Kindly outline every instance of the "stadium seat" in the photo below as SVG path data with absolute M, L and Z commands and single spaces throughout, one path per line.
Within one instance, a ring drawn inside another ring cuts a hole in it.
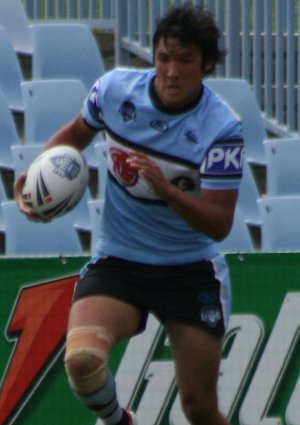
M 32 37 L 30 31 L 28 18 L 23 4 L 21 0 L 0 0 L 0 25 L 4 27 L 8 34 L 13 46 L 15 52 L 20 53 L 26 55 L 31 55 L 33 51 Z
M 103 131 L 97 133 L 93 141 L 83 152 L 88 163 L 90 168 L 94 168 L 97 172 L 98 171 L 99 165 L 99 159 L 96 152 L 96 156 L 95 153 L 95 148 L 97 144 L 101 144 L 105 143 L 105 136 Z
M 1 89 L 0 90 L 0 115 L 1 119 L 0 132 L 0 168 L 12 171 L 13 169 L 13 163 L 10 148 L 13 145 L 18 145 L 20 142 L 13 116 L 9 107 L 6 99 Z
M 266 196 L 258 201 L 262 220 L 261 231 L 261 251 L 266 252 L 291 251 L 300 251 L 300 196 L 294 195 L 289 196 L 276 196 L 272 197 Z
M 15 201 L 2 202 L 2 207 L 4 216 L 5 232 L 5 256 L 17 256 L 32 255 L 36 256 L 51 255 L 59 256 L 68 255 L 82 255 L 83 251 L 81 245 L 77 232 L 67 216 L 62 217 L 47 223 L 40 223 L 29 221 L 19 210 Z
M 87 91 L 81 81 L 77 79 L 46 79 L 40 80 L 25 81 L 21 85 L 25 106 L 24 119 L 24 138 L 26 144 L 43 144 L 58 130 L 64 125 L 75 117 L 80 111 L 87 95 Z M 90 167 L 95 168 L 97 167 L 96 159 L 93 147 L 90 145 L 83 153 Z M 100 134 L 97 138 L 103 138 Z
M 264 142 L 264 146 L 267 160 L 266 171 L 266 191 L 268 196 L 285 195 L 300 195 L 300 168 L 299 164 L 300 152 L 300 139 L 292 138 L 287 139 L 273 139 Z
M 82 198 L 80 201 L 72 211 L 68 213 L 70 215 L 70 219 L 72 219 L 74 227 L 79 231 L 90 233 L 91 231 L 91 224 L 89 211 L 88 207 L 88 203 L 92 198 L 89 190 L 87 187 L 87 189 L 84 193 Z
M 246 160 L 243 166 L 243 176 L 242 181 L 240 186 L 238 202 L 237 203 L 243 215 L 245 221 L 248 225 L 259 226 L 261 223 L 260 215 L 258 207 L 257 202 L 260 196 L 256 183 L 255 179 L 250 166 Z
M 100 142 L 98 142 L 94 144 L 97 161 L 98 167 L 98 194 L 99 198 L 103 198 L 104 196 L 106 184 L 107 176 L 107 143 L 104 141 Z
M 58 80 L 44 79 L 46 80 L 26 81 L 21 84 L 21 89 L 23 94 L 25 106 L 24 121 L 24 135 L 25 143 L 35 144 L 36 143 L 40 144 L 44 143 L 60 128 L 75 117 L 80 111 L 87 93 L 81 81 L 74 79 L 56 79 Z
M 13 163 L 14 172 L 15 176 L 15 181 L 19 177 L 22 172 L 27 170 L 30 165 L 33 161 L 38 155 L 41 151 L 43 146 L 42 144 L 28 144 L 24 145 L 20 144 L 11 146 L 11 151 Z
M 34 49 L 32 67 L 32 79 L 39 79 L 64 78 L 75 78 L 81 80 L 87 90 L 89 91 L 94 82 L 104 73 L 104 64 L 95 38 L 88 25 L 77 23 L 69 23 L 65 24 L 57 23 L 45 23 L 32 26 L 33 43 Z
M 91 230 L 91 244 L 90 249 L 92 257 L 96 252 L 96 242 L 99 236 L 101 214 L 103 210 L 104 203 L 104 199 L 91 199 L 88 203 L 88 207 L 90 216 Z
M 6 31 L 0 26 L 0 55 L 1 59 L 0 64 L 0 87 L 7 101 L 9 108 L 13 111 L 20 112 L 24 112 L 24 103 L 21 88 L 21 84 L 23 80 L 23 75 L 21 67 L 17 56 L 14 50 L 11 42 Z M 1 5 L 0 7 L 0 17 L 1 15 Z M 0 5 L 2 4 L 0 0 Z
M 5 229 L 4 218 L 4 216 L 1 203 L 7 201 L 7 197 L 5 189 L 1 179 L 0 180 L 0 232 L 3 233 Z
M 245 157 L 248 162 L 262 166 L 266 165 L 266 161 L 263 143 L 267 137 L 262 117 L 256 100 L 253 92 L 250 86 L 245 80 L 236 78 L 209 78 L 205 80 L 205 84 L 213 91 L 221 97 L 241 118 L 243 125 L 243 132 L 245 143 Z
M 234 220 L 230 234 L 222 241 L 217 243 L 218 248 L 220 252 L 224 253 L 228 253 L 247 252 L 247 253 L 254 252 L 254 247 L 248 227 L 244 220 L 243 215 L 239 207 L 237 205 L 235 212 Z

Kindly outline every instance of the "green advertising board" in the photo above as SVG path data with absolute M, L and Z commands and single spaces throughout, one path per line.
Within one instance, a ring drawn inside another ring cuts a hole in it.
M 228 255 L 227 259 L 232 277 L 233 299 L 233 310 L 224 344 L 218 387 L 220 408 L 233 425 L 300 425 L 300 345 L 299 340 L 300 318 L 300 253 L 264 254 Z M 88 257 L 68 257 L 64 258 L 36 258 L 0 259 L 0 425 L 53 425 L 77 425 L 100 424 L 96 417 L 76 400 L 68 387 L 63 364 L 63 355 L 66 325 L 74 286 L 80 269 L 87 261 Z M 119 397 L 122 404 L 131 406 L 137 413 L 138 422 L 144 425 L 187 425 L 180 408 L 176 387 L 173 364 L 168 342 L 163 330 L 154 317 L 150 316 L 146 332 L 115 348 L 109 364 L 115 375 Z

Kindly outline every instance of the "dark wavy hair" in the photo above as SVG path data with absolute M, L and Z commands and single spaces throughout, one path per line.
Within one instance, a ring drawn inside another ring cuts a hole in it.
M 158 20 L 155 32 L 153 36 L 153 50 L 154 54 L 159 42 L 161 38 L 174 38 L 178 40 L 182 46 L 187 47 L 193 46 L 200 50 L 203 56 L 203 61 L 204 65 L 211 64 L 211 66 L 207 73 L 208 74 L 213 72 L 217 63 L 221 63 L 227 52 L 219 47 L 220 32 L 211 13 L 200 6 L 194 6 L 188 2 L 184 4 L 170 9 L 165 16 Z

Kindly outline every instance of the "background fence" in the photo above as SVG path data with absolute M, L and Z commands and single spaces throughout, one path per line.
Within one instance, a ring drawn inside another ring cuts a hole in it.
M 267 128 L 280 136 L 286 135 L 299 136 L 300 128 L 300 112 L 299 108 L 300 94 L 300 59 L 299 55 L 300 45 L 300 0 L 195 0 L 191 3 L 205 6 L 214 14 L 222 33 L 222 44 L 227 47 L 229 53 L 223 65 L 218 67 L 217 76 L 238 77 L 246 79 L 253 87 L 258 103 L 265 116 Z M 156 20 L 172 5 L 184 3 L 178 0 L 23 0 L 29 17 L 33 20 L 85 20 L 94 28 L 111 29 L 115 31 L 115 52 L 116 64 L 129 64 L 129 55 L 134 54 L 150 63 L 152 58 L 151 42 Z
M 114 29 L 114 0 L 22 0 L 25 6 L 28 17 L 33 21 L 64 20 L 80 20 L 87 21 L 91 27 L 95 28 Z

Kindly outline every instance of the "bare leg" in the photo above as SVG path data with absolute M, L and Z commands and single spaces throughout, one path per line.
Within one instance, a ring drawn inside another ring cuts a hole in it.
M 108 357 L 115 343 L 134 334 L 140 324 L 141 313 L 138 309 L 128 304 L 109 297 L 99 296 L 94 296 L 78 300 L 72 307 L 69 322 L 65 359 L 66 369 L 70 385 L 76 396 L 102 419 L 105 424 L 116 425 L 129 424 L 129 416 L 118 403 L 114 379 L 107 366 Z
M 222 340 L 215 337 L 200 328 L 169 320 L 166 323 L 166 328 L 169 335 L 175 361 L 177 379 L 178 387 L 184 413 L 191 425 L 230 425 L 218 410 L 217 391 L 217 383 L 220 359 L 221 360 Z

